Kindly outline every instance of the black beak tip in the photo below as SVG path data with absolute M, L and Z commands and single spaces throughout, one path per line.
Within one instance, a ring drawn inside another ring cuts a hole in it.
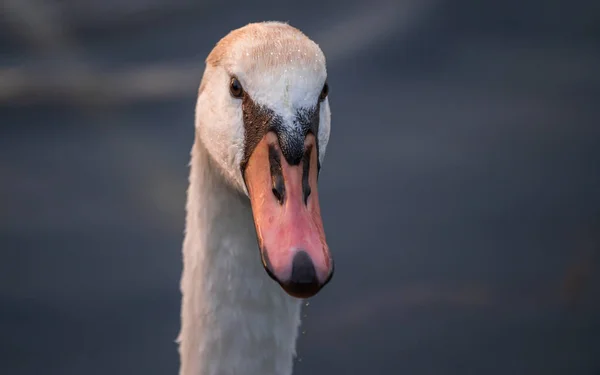
M 324 283 L 319 282 L 314 265 L 309 255 L 304 251 L 300 250 L 294 257 L 292 265 L 292 272 L 289 280 L 282 281 L 273 273 L 268 257 L 263 257 L 263 265 L 268 275 L 282 287 L 286 293 L 295 298 L 304 299 L 312 297 L 318 293 L 331 279 L 333 275 L 333 262 L 332 269 L 327 279 Z
M 321 290 L 322 286 L 318 283 L 299 283 L 289 282 L 287 283 L 280 283 L 281 287 L 283 288 L 286 293 L 293 297 L 301 299 L 306 299 L 314 296 Z

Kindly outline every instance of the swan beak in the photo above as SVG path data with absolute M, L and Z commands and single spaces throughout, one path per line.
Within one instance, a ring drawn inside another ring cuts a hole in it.
M 299 298 L 307 298 L 317 294 L 333 275 L 333 261 L 327 245 L 320 212 L 317 184 L 318 162 L 315 138 L 311 133 L 306 136 L 304 146 L 304 156 L 297 165 L 290 165 L 282 153 L 277 135 L 273 132 L 268 132 L 254 149 L 244 172 L 244 176 L 251 203 L 257 236 L 263 264 L 268 274 L 291 296 Z

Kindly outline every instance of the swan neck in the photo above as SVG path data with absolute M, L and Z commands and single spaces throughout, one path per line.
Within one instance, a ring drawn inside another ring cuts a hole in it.
M 183 251 L 181 330 L 178 340 L 180 356 L 180 375 L 289 375 L 292 371 L 298 327 L 300 323 L 300 301 L 289 296 L 274 282 L 270 279 L 262 266 L 258 249 L 249 200 L 228 183 L 209 156 L 198 137 L 192 149 L 187 206 L 186 227 Z

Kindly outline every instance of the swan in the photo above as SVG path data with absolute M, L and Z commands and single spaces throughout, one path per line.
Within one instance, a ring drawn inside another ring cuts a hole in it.
M 195 112 L 195 138 L 192 146 L 186 208 L 186 226 L 183 244 L 181 326 L 178 338 L 181 375 L 288 375 L 292 373 L 302 300 L 315 295 L 330 281 L 335 266 L 327 244 L 320 211 L 317 181 L 330 136 L 330 114 L 325 56 L 317 44 L 296 28 L 282 22 L 259 22 L 232 31 L 219 41 L 207 57 L 205 69 L 199 88 Z

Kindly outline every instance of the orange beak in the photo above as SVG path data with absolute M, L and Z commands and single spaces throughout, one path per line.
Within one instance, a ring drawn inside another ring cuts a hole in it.
M 304 144 L 304 156 L 298 165 L 290 165 L 283 156 L 277 135 L 271 130 L 261 139 L 248 160 L 244 175 L 251 203 L 257 236 L 263 264 L 268 274 L 289 294 L 298 298 L 307 298 L 316 294 L 332 277 L 334 268 L 332 259 L 326 240 L 320 210 L 317 185 L 318 167 L 318 160 L 315 137 L 311 133 L 306 136 Z

